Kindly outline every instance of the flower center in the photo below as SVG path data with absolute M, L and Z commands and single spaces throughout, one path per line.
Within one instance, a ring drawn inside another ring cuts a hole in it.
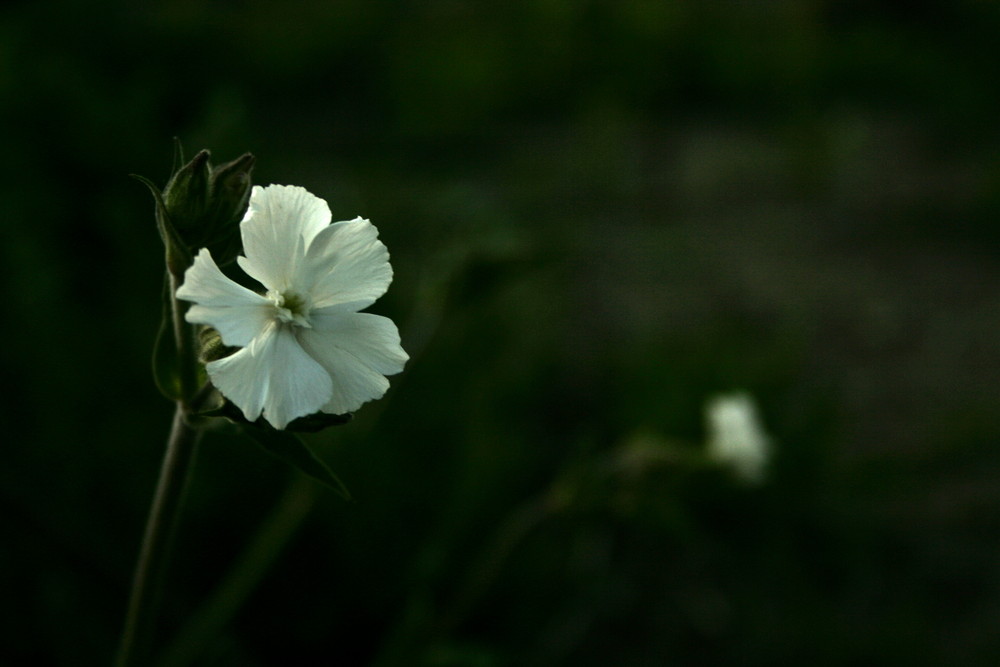
M 282 293 L 271 289 L 266 296 L 274 305 L 276 318 L 283 323 L 288 323 L 306 328 L 312 328 L 308 316 L 311 309 L 305 298 L 293 292 L 286 292 Z

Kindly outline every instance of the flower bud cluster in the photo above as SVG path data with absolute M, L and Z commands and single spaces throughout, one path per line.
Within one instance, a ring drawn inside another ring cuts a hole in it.
M 192 263 L 195 252 L 202 248 L 209 248 L 220 265 L 232 262 L 239 253 L 241 244 L 239 225 L 247 209 L 252 188 L 251 174 L 255 161 L 253 154 L 246 153 L 234 160 L 218 166 L 211 165 L 209 151 L 203 149 L 185 164 L 179 143 L 175 155 L 175 170 L 162 191 L 150 180 L 140 176 L 134 176 L 149 188 L 156 203 L 156 218 L 160 234 L 165 246 L 168 271 L 179 280 Z
M 221 265 L 234 260 L 240 249 L 239 223 L 247 208 L 252 184 L 250 176 L 255 160 L 254 156 L 247 153 L 234 160 L 214 167 L 210 164 L 210 151 L 202 150 L 189 162 L 176 171 L 167 184 L 162 194 L 163 207 L 168 221 L 186 247 L 191 251 L 208 247 Z

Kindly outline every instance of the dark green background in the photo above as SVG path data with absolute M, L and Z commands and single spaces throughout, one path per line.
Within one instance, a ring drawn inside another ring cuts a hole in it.
M 173 136 L 224 161 L 248 150 L 258 157 L 255 182 L 301 184 L 329 201 L 336 219 L 369 216 L 392 253 L 395 283 L 372 310 L 395 318 L 412 359 L 385 399 L 311 441 L 357 496 L 353 504 L 294 485 L 286 540 L 266 541 L 278 557 L 221 632 L 199 647 L 197 665 L 556 665 L 995 664 L 1000 657 L 1000 469 L 998 406 L 1000 299 L 999 4 L 985 1 L 863 2 L 444 1 L 84 2 L 18 2 L 0 10 L 0 268 L 3 272 L 3 443 L 0 447 L 0 665 L 104 665 L 111 660 L 172 409 L 155 391 L 147 362 L 159 315 L 162 262 L 150 197 L 128 173 L 166 180 Z M 294 478 L 291 470 L 224 429 L 204 441 L 190 489 L 160 630 L 168 643 L 218 583 Z M 705 397 L 735 388 L 754 393 L 777 448 L 768 482 L 754 489 L 689 460 L 701 451 Z M 645 442 L 650 459 L 627 455 Z

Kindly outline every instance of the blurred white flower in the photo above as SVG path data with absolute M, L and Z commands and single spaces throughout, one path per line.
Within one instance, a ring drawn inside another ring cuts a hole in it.
M 382 397 L 390 384 L 385 376 L 400 372 L 407 360 L 395 324 L 386 317 L 359 312 L 385 293 L 393 277 L 387 249 L 378 239 L 378 230 L 367 220 L 360 218 L 331 224 L 331 214 L 327 203 L 299 186 L 254 186 L 241 228 L 245 256 L 237 257 L 240 268 L 265 287 L 263 295 L 245 288 L 223 275 L 208 250 L 201 248 L 176 297 L 193 302 L 187 313 L 187 322 L 210 325 L 218 331 L 225 345 L 243 348 L 231 355 L 205 364 L 213 385 L 252 421 L 262 416 L 279 430 L 296 418 L 319 412 L 342 414 L 357 410 L 364 402 Z
M 771 442 L 760 422 L 754 402 L 749 395 L 741 393 L 713 396 L 705 406 L 708 457 L 721 464 L 731 466 L 739 477 L 750 483 L 762 483 L 770 454 Z

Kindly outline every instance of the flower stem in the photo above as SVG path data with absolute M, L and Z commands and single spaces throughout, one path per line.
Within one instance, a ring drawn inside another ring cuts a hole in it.
M 155 494 L 147 523 L 136 569 L 116 665 L 122 667 L 148 664 L 148 654 L 155 624 L 157 609 L 174 530 L 188 475 L 201 432 L 187 423 L 185 406 L 178 402 Z

